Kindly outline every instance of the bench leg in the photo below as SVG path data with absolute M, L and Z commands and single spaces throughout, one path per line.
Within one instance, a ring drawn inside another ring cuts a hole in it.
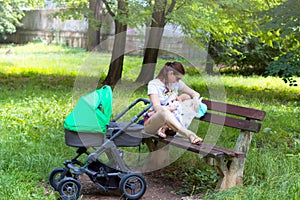
M 222 159 L 216 159 L 216 161 L 215 166 L 220 177 L 219 176 L 219 180 L 217 184 L 217 189 L 224 190 L 240 185 L 242 185 L 242 178 L 239 174 L 239 167 L 238 163 L 240 162 L 241 158 L 233 158 L 232 160 L 228 160 L 224 158 L 220 158 Z
M 253 133 L 248 131 L 241 131 L 241 132 L 237 140 L 235 148 L 235 151 L 237 151 L 245 153 L 246 157 L 247 157 L 248 152 L 251 144 Z M 244 171 L 246 158 L 240 158 L 241 159 L 236 159 L 235 163 L 237 170 L 236 172 L 241 182 L 240 184 L 242 184 L 243 173 Z
M 169 159 L 169 145 L 166 145 L 166 143 L 149 139 L 147 139 L 143 142 L 145 142 L 150 152 L 148 157 L 144 164 L 143 169 L 144 172 L 156 170 L 161 169 L 165 167 L 170 164 Z
M 214 159 L 214 161 L 213 162 L 208 160 L 206 162 L 211 165 L 215 166 L 220 177 L 219 182 L 218 180 L 217 188 L 221 190 L 225 190 L 233 187 L 238 186 L 243 184 L 243 173 L 246 159 L 244 158 L 233 158 L 231 159 L 222 158 L 218 159 Z M 244 132 L 242 131 L 239 136 L 236 143 L 235 150 L 241 152 L 245 153 L 247 155 L 251 142 L 253 133 L 251 132 Z

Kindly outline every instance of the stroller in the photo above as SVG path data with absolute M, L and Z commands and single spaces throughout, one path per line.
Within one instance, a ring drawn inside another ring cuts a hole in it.
M 79 180 L 79 175 L 86 174 L 93 183 L 106 192 L 112 189 L 119 189 L 122 196 L 126 199 L 138 199 L 142 197 L 146 190 L 146 182 L 142 174 L 132 173 L 122 157 L 122 151 L 117 147 L 138 146 L 142 141 L 143 125 L 136 123 L 142 115 L 150 109 L 151 105 L 150 101 L 146 99 L 140 98 L 131 103 L 127 108 L 117 115 L 114 119 L 110 121 L 112 110 L 112 94 L 110 86 L 103 86 L 102 88 L 80 98 L 73 110 L 66 119 L 64 124 L 65 130 L 65 143 L 69 146 L 77 148 L 77 155 L 72 159 L 64 162 L 64 167 L 55 168 L 50 174 L 49 180 L 50 184 L 59 194 L 62 200 L 75 200 L 80 197 L 82 185 Z M 128 122 L 117 122 L 120 118 L 141 101 L 145 105 L 142 111 L 136 115 Z M 105 153 L 110 163 L 103 163 L 98 157 Z M 79 159 L 82 155 L 86 155 L 85 162 Z M 94 151 L 89 153 L 88 149 L 92 148 Z

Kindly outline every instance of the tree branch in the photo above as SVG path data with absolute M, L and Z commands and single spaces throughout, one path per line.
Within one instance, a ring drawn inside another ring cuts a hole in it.
M 109 14 L 113 17 L 117 16 L 116 15 L 112 10 L 109 4 L 110 3 L 106 1 L 108 0 L 103 0 L 103 4 L 104 3 L 107 10 Z
M 176 0 L 172 0 L 171 4 L 168 9 L 166 13 L 166 15 L 167 15 L 172 12 L 175 6 L 176 2 Z

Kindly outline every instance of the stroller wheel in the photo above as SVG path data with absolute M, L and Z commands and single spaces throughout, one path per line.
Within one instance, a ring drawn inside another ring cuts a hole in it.
M 142 176 L 138 174 L 128 174 L 124 176 L 121 179 L 119 187 L 122 195 L 123 196 L 127 199 L 134 200 L 141 198 L 144 194 L 146 190 L 146 182 L 143 176 Z
M 79 198 L 81 190 L 81 183 L 78 181 L 76 179 L 67 177 L 61 180 L 58 185 L 58 189 L 57 189 L 59 193 L 62 200 L 75 200 Z
M 70 171 L 68 169 L 64 168 L 55 168 L 51 173 L 49 179 L 50 185 L 55 189 L 53 190 L 57 190 L 59 182 L 60 181 L 64 178 L 67 177 L 72 177 L 72 175 Z

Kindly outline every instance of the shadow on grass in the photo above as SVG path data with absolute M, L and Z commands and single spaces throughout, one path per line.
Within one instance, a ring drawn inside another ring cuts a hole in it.
M 0 73 L 0 84 L 1 90 L 20 90 L 29 89 L 41 90 L 51 92 L 51 91 L 55 92 L 59 90 L 71 92 L 74 87 L 75 79 L 82 78 L 74 75 L 48 74 L 42 74 L 35 72 L 27 72 L 29 73 L 13 74 L 8 74 Z M 258 87 L 234 86 L 225 86 L 226 95 L 229 101 L 233 100 L 234 101 L 246 99 L 256 99 L 261 102 L 272 102 L 276 101 L 283 104 L 290 101 L 300 101 L 300 94 L 292 90 L 277 89 L 263 88 Z M 209 92 L 204 82 L 199 82 L 199 83 L 191 85 L 191 87 L 198 91 L 201 91 L 201 95 L 205 97 L 209 97 Z M 145 86 L 141 86 L 141 91 L 145 92 Z M 102 83 L 101 82 L 103 77 L 102 76 L 98 83 Z M 88 79 L 89 77 L 85 78 Z
M 258 86 L 252 87 L 240 86 L 226 86 L 225 84 L 225 90 L 228 103 L 230 103 L 230 101 L 234 101 L 234 102 L 245 99 L 250 101 L 256 99 L 260 101 L 261 102 L 272 102 L 276 101 L 283 104 L 290 101 L 299 101 L 299 105 L 300 103 L 300 93 L 294 90 L 283 89 L 279 88 L 263 88 Z M 200 84 L 194 84 L 190 86 L 199 92 L 200 90 L 201 96 L 208 97 L 209 97 L 209 92 L 205 83 L 198 83 Z
M 5 89 L 9 90 L 16 89 L 16 90 L 21 89 L 34 87 L 35 88 L 40 88 L 44 90 L 51 90 L 57 88 L 55 87 L 70 89 L 73 87 L 75 79 L 78 77 L 76 76 L 69 75 L 47 74 L 43 74 L 31 72 L 30 73 L 12 74 L 6 74 L 0 73 L 0 83 L 1 87 L 5 90 Z

